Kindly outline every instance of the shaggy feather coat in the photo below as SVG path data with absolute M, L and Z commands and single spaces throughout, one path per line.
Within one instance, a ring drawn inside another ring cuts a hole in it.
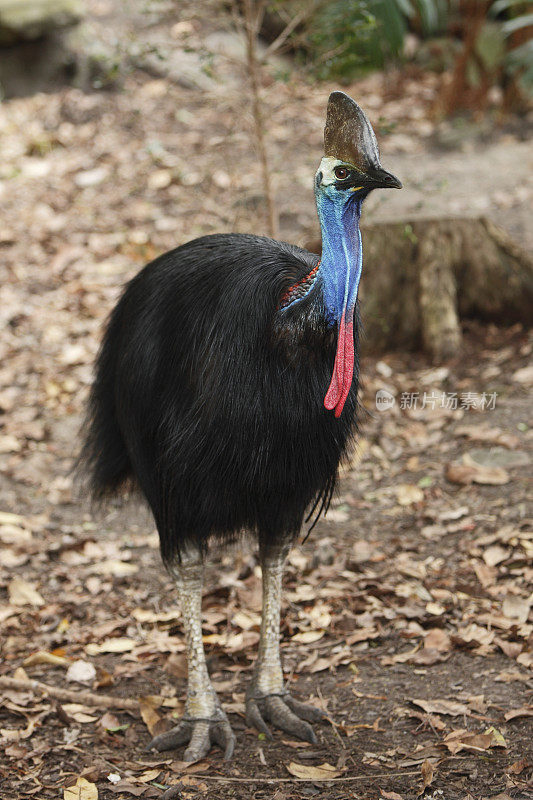
M 201 237 L 165 254 L 148 264 L 127 286 L 109 321 L 97 362 L 96 377 L 91 394 L 83 457 L 90 471 L 92 492 L 100 498 L 132 483 L 140 488 L 153 512 L 160 535 L 162 556 L 166 563 L 178 557 L 185 544 L 194 542 L 205 551 L 210 539 L 231 540 L 244 531 L 257 536 L 263 544 L 292 541 L 299 532 L 307 509 L 326 510 L 334 490 L 338 467 L 356 425 L 357 372 L 340 420 L 324 408 L 323 399 L 330 381 L 335 357 L 336 327 L 327 319 L 320 278 L 304 298 L 286 308 L 280 307 L 283 296 L 318 264 L 318 257 L 300 248 L 259 236 L 230 234 Z

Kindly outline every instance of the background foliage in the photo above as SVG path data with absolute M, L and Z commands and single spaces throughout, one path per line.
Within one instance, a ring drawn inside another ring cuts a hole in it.
M 432 66 L 443 70 L 456 62 L 456 69 L 462 70 L 460 96 L 456 98 L 460 107 L 482 105 L 491 86 L 498 85 L 508 92 L 512 83 L 513 96 L 530 92 L 533 85 L 533 16 L 523 0 L 398 0 L 343 0 L 307 2 L 303 4 L 297 0 L 282 0 L 271 5 L 271 14 L 285 21 L 300 13 L 304 21 L 287 40 L 316 78 L 352 80 L 362 73 L 410 58 L 408 35 L 416 36 L 418 47 L 413 48 L 417 59 L 431 60 Z

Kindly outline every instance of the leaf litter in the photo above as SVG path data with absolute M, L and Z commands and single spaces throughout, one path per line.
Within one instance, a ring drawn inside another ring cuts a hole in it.
M 77 786 L 78 798 L 157 797 L 179 777 L 181 796 L 227 797 L 227 783 L 218 790 L 213 779 L 298 777 L 290 766 L 309 781 L 358 776 L 362 793 L 378 785 L 389 800 L 452 785 L 458 796 L 485 796 L 488 783 L 503 793 L 510 773 L 520 792 L 529 772 L 525 766 L 506 773 L 507 764 L 521 764 L 530 742 L 527 691 L 531 671 L 533 530 L 527 515 L 525 474 L 532 435 L 527 425 L 531 343 L 523 329 L 471 329 L 466 335 L 464 356 L 439 372 L 418 355 L 397 353 L 363 358 L 365 419 L 359 448 L 346 462 L 338 498 L 307 544 L 292 551 L 285 579 L 282 648 L 288 682 L 296 694 L 327 710 L 335 726 L 320 726 L 318 746 L 264 742 L 244 727 L 243 700 L 257 644 L 261 593 L 258 563 L 250 551 L 221 552 L 209 573 L 204 600 L 204 631 L 211 672 L 239 739 L 234 763 L 225 766 L 215 749 L 198 774 L 180 764 L 178 752 L 154 764 L 141 754 L 152 732 L 174 725 L 183 707 L 185 671 L 183 635 L 174 590 L 160 566 L 152 521 L 133 504 L 95 517 L 75 497 L 68 473 L 101 325 L 123 282 L 151 257 L 195 235 L 228 229 L 255 230 L 258 215 L 242 202 L 258 184 L 257 159 L 246 137 L 235 133 L 234 97 L 228 96 L 217 110 L 167 79 L 129 75 L 123 93 L 83 93 L 71 88 L 3 103 L 0 124 L 5 145 L 2 179 L 14 190 L 0 195 L 3 224 L 12 231 L 2 243 L 3 262 L 17 279 L 6 281 L 1 313 L 5 324 L 0 371 L 0 499 L 2 676 L 25 677 L 56 688 L 131 699 L 140 710 L 140 719 L 124 709 L 69 702 L 30 688 L 0 688 L 0 738 L 8 765 L 0 775 L 14 796 L 55 797 Z M 301 140 L 292 152 L 299 169 L 309 171 L 300 154 L 320 146 L 316 125 L 325 90 L 277 84 L 263 87 L 272 122 L 286 132 L 272 145 L 279 156 L 292 146 L 295 107 L 301 118 Z M 399 409 L 377 416 L 373 398 L 385 382 L 397 392 L 450 388 L 478 392 L 481 373 L 492 373 L 499 393 L 496 410 Z M 224 202 L 191 191 L 186 162 L 200 149 L 208 177 L 224 172 Z M 381 83 L 371 76 L 358 84 L 358 97 L 384 104 Z M 52 141 L 44 157 L 28 156 L 35 136 Z M 30 179 L 22 167 L 29 157 L 47 169 Z M 96 116 L 78 124 L 70 119 L 92 102 Z M 236 153 L 234 170 L 220 144 L 229 136 Z M 182 184 L 161 159 L 180 160 Z M 310 204 L 301 214 L 309 231 L 315 216 Z M 141 174 L 153 176 L 140 191 L 136 183 Z M 183 212 L 188 218 L 187 231 L 175 222 Z M 520 456 L 509 462 L 495 447 Z M 463 778 L 458 763 L 478 778 Z M 194 14 L 191 36 L 201 36 Z M 490 450 L 483 460 L 473 446 Z

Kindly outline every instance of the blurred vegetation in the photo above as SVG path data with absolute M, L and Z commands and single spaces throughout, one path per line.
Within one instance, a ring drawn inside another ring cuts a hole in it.
M 310 45 L 307 54 L 320 78 L 350 78 L 367 69 L 381 68 L 388 62 L 402 58 L 405 39 L 412 25 L 417 24 L 425 36 L 434 35 L 446 29 L 446 0 L 362 0 L 358 2 L 347 0 L 335 0 L 320 6 L 310 18 L 307 33 Z
M 270 27 L 276 33 L 298 14 L 302 21 L 292 32 L 286 43 L 314 75 L 320 79 L 350 80 L 365 72 L 404 60 L 409 56 L 422 66 L 443 71 L 451 68 L 454 74 L 454 99 L 458 108 L 483 107 L 490 87 L 497 86 L 514 98 L 507 105 L 520 105 L 520 96 L 533 90 L 533 16 L 525 0 L 327 0 L 275 0 L 269 4 Z M 416 46 L 406 47 L 409 35 L 416 38 Z M 444 102 L 446 113 L 451 112 L 450 102 Z M 428 47 L 432 41 L 437 47 Z

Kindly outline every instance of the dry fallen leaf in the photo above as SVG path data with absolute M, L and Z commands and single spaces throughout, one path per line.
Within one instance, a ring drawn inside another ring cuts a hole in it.
M 95 709 L 78 703 L 69 703 L 67 704 L 62 704 L 63 709 L 67 715 L 80 724 L 86 724 L 97 721 L 98 717 L 94 715 Z
M 353 555 L 353 559 L 356 563 L 361 564 L 366 562 L 370 560 L 374 552 L 374 548 L 372 546 L 368 541 L 361 539 L 354 542 L 352 551 Z
M 379 632 L 376 628 L 372 627 L 363 627 L 346 636 L 345 642 L 349 646 L 356 644 L 360 642 L 369 640 L 370 639 L 374 639 L 379 637 Z
M 108 575 L 116 577 L 125 577 L 137 573 L 140 567 L 136 564 L 117 559 L 109 559 L 96 563 L 91 566 L 91 572 L 104 575 Z
M 507 768 L 507 772 L 510 774 L 518 775 L 531 765 L 531 762 L 527 758 L 523 758 L 515 762 Z
M 37 590 L 34 584 L 28 582 L 21 578 L 16 577 L 12 579 L 8 585 L 8 590 L 10 603 L 18 606 L 23 605 L 42 606 L 45 602 Z
M 308 644 L 316 642 L 324 636 L 325 632 L 324 630 L 315 630 L 313 631 L 306 631 L 300 632 L 292 636 L 290 640 L 300 642 L 303 644 Z
M 485 562 L 489 567 L 493 567 L 504 561 L 509 555 L 509 549 L 504 548 L 500 545 L 492 545 L 485 550 L 483 554 L 483 558 Z
M 518 447 L 520 443 L 520 438 L 511 434 L 503 431 L 499 428 L 489 428 L 476 425 L 464 425 L 456 428 L 455 433 L 458 436 L 464 436 L 473 441 L 501 445 L 510 449 Z
M 155 781 L 161 772 L 161 768 L 154 769 L 148 770 L 142 773 L 136 777 L 136 781 L 137 780 L 141 782 L 146 783 L 153 781 Z
M 420 699 L 410 699 L 412 703 L 424 709 L 427 713 L 442 714 L 453 716 L 466 715 L 470 715 L 470 709 L 465 704 L 455 701 L 451 701 L 443 699 L 428 700 Z
M 468 696 L 466 698 L 468 705 L 471 710 L 480 714 L 485 714 L 487 710 L 487 703 L 483 694 L 480 695 Z
M 146 609 L 140 608 L 133 609 L 132 615 L 139 623 L 151 623 L 177 621 L 180 617 L 180 612 L 178 608 L 171 611 L 162 612 L 156 613 Z
M 460 628 L 456 634 L 452 634 L 452 641 L 462 645 L 491 645 L 495 638 L 495 632 L 474 623 L 471 623 L 464 628 Z
M 68 658 L 44 651 L 39 651 L 27 657 L 23 662 L 25 666 L 32 666 L 36 664 L 48 664 L 54 666 L 66 666 L 71 663 Z
M 261 616 L 255 612 L 239 609 L 233 616 L 231 620 L 231 624 L 244 630 L 250 630 L 254 628 L 259 628 L 261 623 Z
M 19 525 L 23 527 L 27 525 L 25 517 L 21 515 L 10 512 L 0 511 L 0 525 Z
M 141 699 L 139 702 L 139 707 L 141 716 L 147 727 L 151 735 L 154 736 L 156 729 L 163 718 L 158 712 L 153 704 L 149 703 L 146 699 Z
M 395 487 L 396 498 L 399 505 L 406 506 L 424 501 L 424 492 L 418 486 L 411 484 L 401 484 Z
M 4 454 L 18 452 L 22 449 L 22 442 L 14 436 L 10 435 L 0 435 L 0 454 Z
M 531 605 L 531 599 L 525 599 L 515 596 L 509 595 L 503 600 L 502 607 L 502 611 L 503 615 L 511 619 L 517 620 L 520 623 L 526 623 L 528 618 Z
M 512 379 L 517 382 L 521 383 L 525 385 L 529 385 L 533 384 L 533 364 L 531 364 L 518 370 L 512 375 Z
M 426 759 L 421 765 L 422 785 L 418 795 L 424 794 L 426 788 L 432 784 L 436 771 L 435 767 L 431 762 Z
M 35 729 L 40 716 L 36 716 L 29 719 L 25 728 L 21 729 L 10 729 L 0 728 L 0 735 L 4 742 L 16 742 L 22 739 L 22 740 L 30 738 Z
M 494 643 L 510 658 L 514 658 L 518 659 L 519 655 L 522 655 L 522 643 L 518 642 L 513 642 L 505 640 L 500 637 L 494 637 Z
M 64 789 L 63 796 L 64 800 L 98 800 L 98 790 L 96 785 L 82 777 L 78 777 L 76 784 Z
M 122 637 L 108 639 L 100 644 L 90 643 L 85 647 L 87 654 L 93 656 L 102 653 L 120 653 L 132 651 L 137 643 L 134 639 Z
M 462 485 L 469 485 L 473 483 L 491 485 L 500 485 L 508 483 L 510 479 L 508 472 L 501 467 L 490 467 L 479 464 L 466 454 L 463 458 L 463 462 L 454 462 L 446 464 L 445 473 L 445 477 L 449 482 Z
M 525 651 L 521 653 L 516 657 L 517 662 L 523 666 L 529 668 L 533 668 L 533 653 L 531 652 Z
M 311 766 L 290 762 L 286 767 L 290 774 L 298 778 L 299 778 L 311 781 L 326 781 L 341 775 L 341 772 L 331 765 L 327 763 L 322 764 L 318 766 Z
M 451 640 L 449 635 L 442 628 L 433 628 L 428 630 L 424 638 L 424 648 L 429 650 L 433 648 L 440 652 L 448 652 L 451 648 Z
M 533 716 L 533 706 L 523 706 L 523 707 L 511 710 L 505 713 L 505 720 L 510 721 L 516 718 L 527 717 Z
M 482 733 L 472 733 L 463 729 L 454 731 L 444 738 L 444 743 L 450 752 L 454 755 L 463 750 L 485 751 L 493 747 L 507 747 L 504 736 L 495 728 L 492 726 Z
M 529 683 L 530 677 L 527 673 L 523 673 L 516 669 L 502 670 L 494 679 L 495 681 L 500 682 L 510 683 L 515 681 L 525 683 Z
M 112 731 L 117 729 L 121 727 L 118 717 L 110 712 L 106 712 L 100 719 L 98 722 L 98 725 L 105 730 Z

